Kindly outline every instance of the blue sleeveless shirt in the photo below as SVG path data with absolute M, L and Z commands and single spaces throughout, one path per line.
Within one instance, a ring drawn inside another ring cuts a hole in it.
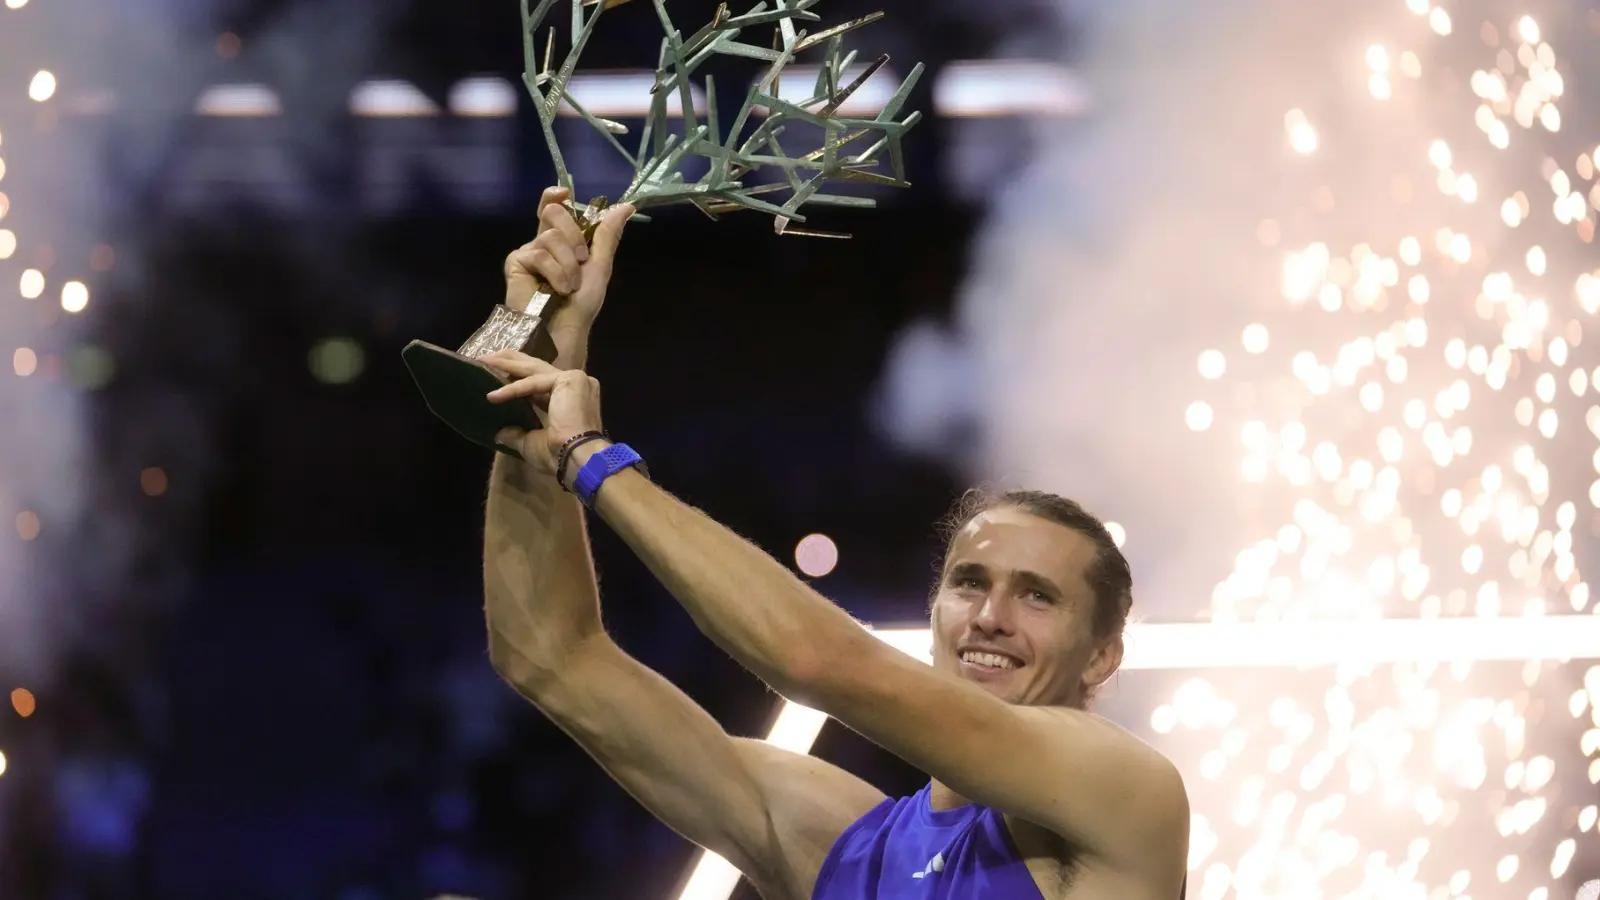
M 823 863 L 812 894 L 812 900 L 1044 900 L 1014 844 L 1000 811 L 974 804 L 937 812 L 930 807 L 928 785 L 911 797 L 885 800 L 850 826 L 837 839 Z

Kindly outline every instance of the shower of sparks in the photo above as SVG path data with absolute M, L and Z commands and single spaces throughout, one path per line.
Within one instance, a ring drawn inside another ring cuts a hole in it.
M 1211 618 L 1219 623 L 1599 613 L 1574 548 L 1594 545 L 1600 499 L 1600 357 L 1595 354 L 1600 272 L 1587 269 L 1600 195 L 1600 147 L 1556 151 L 1565 86 L 1554 47 L 1528 15 L 1471 27 L 1426 0 L 1405 0 L 1417 49 L 1372 45 L 1349 62 L 1365 82 L 1367 101 L 1437 111 L 1423 76 L 1431 50 L 1467 48 L 1482 59 L 1478 71 L 1454 71 L 1470 94 L 1459 137 L 1394 147 L 1395 200 L 1432 219 L 1427 229 L 1350 244 L 1316 232 L 1316 217 L 1261 223 L 1262 243 L 1285 243 L 1279 308 L 1245 329 L 1237 348 L 1208 348 L 1197 357 L 1202 395 L 1184 413 L 1187 426 L 1242 445 L 1239 476 L 1257 493 L 1261 539 L 1238 553 L 1233 572 L 1213 589 Z M 1343 665 L 1313 699 L 1286 685 L 1201 676 L 1186 680 L 1150 718 L 1155 732 L 1211 732 L 1216 741 L 1187 766 L 1196 798 L 1190 857 L 1192 895 L 1207 900 L 1360 897 L 1430 900 L 1467 896 L 1542 899 L 1571 895 L 1562 882 L 1579 844 L 1595 847 L 1600 776 L 1600 666 L 1528 661 L 1509 691 L 1497 671 L 1474 671 L 1470 662 Z M 1306 166 L 1340 136 L 1308 107 L 1284 114 L 1286 155 Z M 1333 207 L 1331 188 L 1318 187 L 1311 203 L 1321 213 Z M 1367 209 L 1370 222 L 1393 221 L 1379 209 Z

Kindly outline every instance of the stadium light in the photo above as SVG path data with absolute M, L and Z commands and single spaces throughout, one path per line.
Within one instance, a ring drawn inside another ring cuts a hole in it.
M 955 62 L 945 68 L 934 80 L 932 104 L 935 113 L 948 118 L 1063 117 L 1085 114 L 1093 104 L 1083 79 L 1069 69 L 1045 63 L 1015 60 Z M 609 118 L 643 118 L 649 112 L 654 72 L 617 70 L 574 74 L 568 92 L 592 114 Z M 437 117 L 444 110 L 413 84 L 403 80 L 375 79 L 356 84 L 348 101 L 351 114 L 365 118 Z M 254 118 L 280 116 L 285 110 L 276 88 L 262 83 L 212 84 L 197 97 L 194 114 L 205 117 Z M 495 76 L 478 75 L 456 82 L 448 91 L 447 111 L 461 117 L 494 118 L 514 116 L 523 100 L 517 83 Z M 899 80 L 894 71 L 885 66 L 839 108 L 844 115 L 870 117 L 879 111 Z M 781 99 L 796 101 L 810 97 L 819 67 L 793 64 L 779 86 Z M 112 94 L 76 95 L 74 101 L 102 114 L 113 105 Z M 706 113 L 704 88 L 691 84 L 691 97 L 697 113 Z M 667 114 L 672 117 L 682 116 L 681 99 L 675 92 L 667 97 Z M 571 104 L 563 101 L 557 113 L 565 117 L 578 116 Z M 56 90 L 52 80 L 40 82 L 39 92 Z M 852 78 L 866 69 L 857 65 L 845 73 Z

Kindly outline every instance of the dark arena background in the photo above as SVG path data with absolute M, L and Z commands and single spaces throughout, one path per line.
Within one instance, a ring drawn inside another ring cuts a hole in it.
M 812 225 L 851 233 L 850 241 L 774 235 L 770 217 L 670 210 L 629 229 L 591 355 L 613 431 L 642 451 L 657 481 L 795 567 L 850 612 L 915 653 L 941 544 L 932 524 L 964 486 L 982 480 L 1065 492 L 1113 521 L 1137 582 L 1127 662 L 1097 708 L 1169 755 L 1185 774 L 1193 808 L 1188 895 L 1205 900 L 1597 900 L 1600 887 L 1600 605 L 1589 585 L 1600 539 L 1600 9 L 1587 0 L 1345 0 L 1341 3 L 1013 0 L 822 0 L 825 23 L 886 10 L 848 46 L 892 58 L 853 102 L 868 113 L 919 60 L 928 70 L 906 106 L 925 115 L 905 141 L 910 189 L 871 189 L 877 210 L 812 210 Z M 645 812 L 490 670 L 483 630 L 480 543 L 488 457 L 427 414 L 400 360 L 409 339 L 459 344 L 502 296 L 502 258 L 535 233 L 534 201 L 554 176 L 522 79 L 518 8 L 507 0 L 2 0 L 0 20 L 0 673 L 0 896 L 9 900 L 375 900 L 754 896 Z M 899 794 L 922 777 L 852 733 L 785 705 L 711 645 L 603 523 L 592 525 L 609 627 L 623 646 L 689 692 L 730 730 L 807 748 Z M 641 125 L 661 28 L 648 0 L 608 11 L 572 88 L 599 115 Z M 629 174 L 579 117 L 556 123 L 582 194 L 617 194 Z M 715 4 L 670 0 L 680 28 L 699 28 Z M 713 67 L 719 84 L 749 85 L 759 69 L 731 60 Z

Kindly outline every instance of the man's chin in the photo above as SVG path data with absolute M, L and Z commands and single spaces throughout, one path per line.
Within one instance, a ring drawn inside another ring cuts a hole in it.
M 1019 672 L 1011 671 L 1002 676 L 974 677 L 968 673 L 962 673 L 963 680 L 968 680 L 997 698 L 1014 705 L 1038 705 L 1038 700 L 1028 697 L 1029 683 Z

